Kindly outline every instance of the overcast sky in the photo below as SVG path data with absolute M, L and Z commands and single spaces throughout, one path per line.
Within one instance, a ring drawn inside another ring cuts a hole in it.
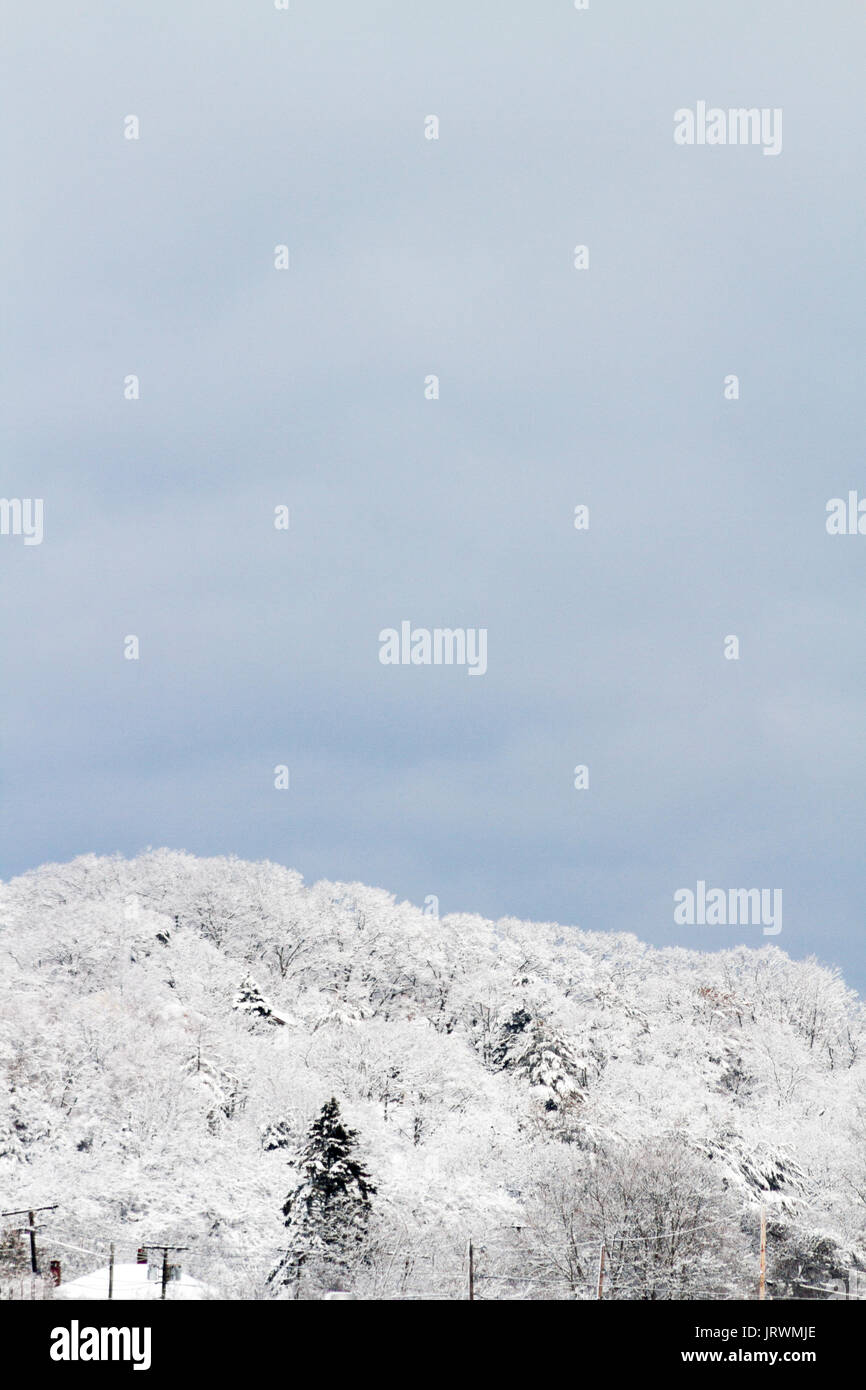
M 652 943 L 704 947 L 767 942 L 838 965 L 862 988 L 866 537 L 827 535 L 826 501 L 866 487 L 863 444 L 864 30 L 860 0 L 728 0 L 723 4 L 596 0 L 582 13 L 569 0 L 397 2 L 224 0 L 16 6 L 7 17 L 2 154 L 14 203 L 4 231 L 3 496 L 45 499 L 44 543 L 2 535 L 2 876 L 88 851 L 133 853 L 149 845 L 278 860 L 313 878 L 360 880 L 441 908 L 633 931 Z M 674 111 L 702 102 L 783 110 L 783 150 L 675 145 Z M 673 893 L 697 884 L 782 889 L 784 928 L 676 926 Z M 412 625 L 488 629 L 488 671 L 379 663 L 379 630 Z M 574 270 L 575 244 L 590 247 L 589 270 Z M 274 529 L 276 505 L 291 508 L 289 532 Z M 724 400 L 724 378 L 739 375 L 740 400 Z M 127 375 L 140 376 L 140 400 L 123 399 Z M 590 530 L 573 528 L 578 503 L 590 506 Z M 290 270 L 273 268 L 277 244 L 290 247 Z M 276 765 L 290 767 L 290 790 L 274 789 Z M 589 790 L 573 788 L 575 765 L 589 766 Z M 128 634 L 140 638 L 140 661 L 123 658 Z M 726 635 L 739 636 L 740 660 L 724 659 Z M 439 375 L 440 399 L 424 399 L 427 374 Z M 128 114 L 140 118 L 140 139 L 123 138 Z M 429 114 L 440 118 L 439 140 L 424 138 Z

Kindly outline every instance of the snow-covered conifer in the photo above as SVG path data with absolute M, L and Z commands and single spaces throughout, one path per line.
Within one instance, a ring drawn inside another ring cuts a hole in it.
M 544 1020 L 531 1018 L 526 1009 L 522 1008 L 513 1013 L 503 1025 L 499 1043 L 495 1052 L 495 1061 L 498 1068 L 524 1077 L 542 1102 L 546 1111 L 557 1111 L 567 1102 L 580 1096 L 582 1088 L 579 1084 L 580 1068 L 578 1060 L 568 1042 L 545 1024 Z
M 299 1180 L 286 1197 L 282 1210 L 288 1235 L 286 1252 L 270 1276 L 270 1282 L 278 1288 L 296 1284 L 307 1265 L 314 1274 L 342 1277 L 353 1263 L 362 1259 L 371 1206 L 370 1197 L 376 1190 L 357 1154 L 357 1132 L 343 1124 L 337 1099 L 331 1097 L 311 1126 L 306 1143 L 295 1165 L 299 1172 Z
M 286 1022 L 285 1017 L 273 1008 L 266 1000 L 254 979 L 248 974 L 243 979 L 234 1000 L 233 1008 L 238 1011 L 243 1012 L 253 1017 L 264 1019 L 268 1022 L 281 1025 Z

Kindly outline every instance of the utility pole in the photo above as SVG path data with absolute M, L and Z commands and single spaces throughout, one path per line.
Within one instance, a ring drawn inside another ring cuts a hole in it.
M 115 1252 L 115 1245 L 113 1241 L 110 1245 L 109 1271 L 108 1294 L 108 1299 L 113 1300 L 114 1276 Z
M 761 1219 L 760 1236 L 760 1267 L 758 1293 L 759 1300 L 765 1300 L 766 1278 L 766 1210 L 764 1204 L 762 1204 L 760 1214 Z
M 35 1275 L 38 1271 L 36 1240 L 35 1210 L 31 1209 L 28 1212 L 29 1234 L 31 1257 L 31 1273 Z
M 178 1252 L 187 1250 L 190 1247 L 181 1247 L 170 1245 L 162 1245 L 155 1244 L 143 1246 L 143 1250 L 162 1250 L 163 1256 L 161 1286 L 161 1291 L 160 1296 L 161 1300 L 165 1300 L 169 1274 L 168 1255 L 169 1251 Z
M 597 1300 L 603 1299 L 603 1288 L 605 1257 L 605 1244 L 603 1240 L 600 1247 L 597 1290 Z
M 12 1216 L 26 1214 L 28 1219 L 28 1227 L 19 1229 L 30 1234 L 31 1271 L 34 1275 L 38 1273 L 38 1265 L 35 1235 L 37 1230 L 35 1218 L 37 1212 L 56 1210 L 59 1204 L 30 1209 L 21 1209 L 14 1211 L 0 1212 L 0 1217 Z
M 468 1269 L 469 1289 L 468 1296 L 470 1301 L 473 1301 L 475 1296 L 474 1291 L 474 1249 L 471 1236 L 468 1243 Z

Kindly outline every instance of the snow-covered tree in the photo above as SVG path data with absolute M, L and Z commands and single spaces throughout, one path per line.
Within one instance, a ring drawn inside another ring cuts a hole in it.
M 293 1131 L 291 1126 L 287 1121 L 279 1120 L 267 1124 L 262 1128 L 261 1141 L 262 1149 L 266 1152 L 289 1149 L 292 1144 Z
M 556 1112 L 583 1095 L 580 1083 L 581 1066 L 569 1042 L 548 1026 L 542 1018 L 532 1018 L 525 1008 L 520 1008 L 508 1017 L 502 1027 L 493 1058 L 495 1068 L 524 1078 L 533 1089 L 534 1098 L 538 1099 L 546 1112 Z
M 590 1156 L 566 1148 L 548 1162 L 529 1203 L 532 1258 L 528 1268 L 538 1276 L 559 1277 L 575 1298 L 595 1296 L 600 1246 L 605 1246 L 605 1297 L 630 1300 L 743 1297 L 749 1265 L 747 1239 L 737 1226 L 735 1202 L 713 1180 L 708 1162 L 692 1151 L 681 1135 L 673 1134 L 639 1145 L 616 1142 Z
M 306 1143 L 295 1165 L 299 1172 L 299 1180 L 286 1198 L 282 1210 L 288 1235 L 286 1251 L 271 1275 L 271 1283 L 278 1288 L 296 1285 L 305 1268 L 320 1276 L 341 1277 L 363 1256 L 371 1207 L 370 1198 L 376 1190 L 357 1154 L 357 1132 L 344 1125 L 336 1099 L 331 1097 L 311 1126 Z
M 19 1276 L 25 1273 L 30 1267 L 25 1245 L 20 1232 L 15 1229 L 6 1229 L 0 1228 L 0 1284 L 4 1278 Z
M 265 998 L 255 980 L 248 973 L 243 979 L 234 1000 L 233 1008 L 238 1011 L 274 1024 L 283 1025 L 286 1021 L 285 1016 L 275 1010 Z

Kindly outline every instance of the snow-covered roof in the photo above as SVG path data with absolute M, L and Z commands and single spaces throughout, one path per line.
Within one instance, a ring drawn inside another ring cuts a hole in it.
M 114 1265 L 113 1298 L 120 1300 L 138 1300 L 159 1299 L 161 1295 L 161 1280 L 148 1279 L 148 1268 L 146 1264 L 123 1263 Z M 81 1300 L 104 1300 L 108 1299 L 109 1267 L 106 1267 L 59 1286 L 54 1293 L 54 1299 Z M 205 1299 L 209 1293 L 207 1286 L 183 1272 L 179 1278 L 169 1280 L 166 1289 L 166 1298 L 185 1301 Z

